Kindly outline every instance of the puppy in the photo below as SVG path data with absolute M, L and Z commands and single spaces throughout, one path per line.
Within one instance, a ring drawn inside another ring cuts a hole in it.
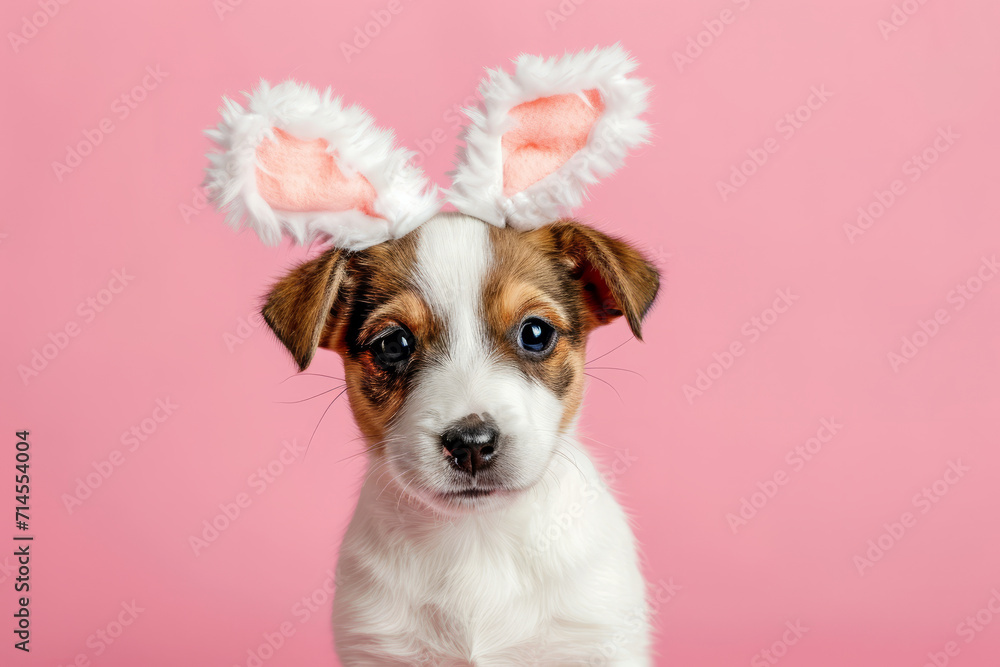
M 296 268 L 273 288 L 263 309 L 263 317 L 303 368 L 320 346 L 342 356 L 351 409 L 368 445 L 369 469 L 338 559 L 335 611 L 336 646 L 344 665 L 648 665 L 648 634 L 644 588 L 627 519 L 574 434 L 583 395 L 586 340 L 591 330 L 624 314 L 635 335 L 658 290 L 658 272 L 630 246 L 574 221 L 563 221 L 527 233 L 492 226 L 463 214 L 439 214 L 410 235 L 355 253 L 334 249 Z
M 446 198 L 459 212 L 442 213 L 440 199 L 408 154 L 362 110 L 294 82 L 259 87 L 245 108 L 227 100 L 221 124 L 209 133 L 221 149 L 210 155 L 207 189 L 237 227 L 246 226 L 272 245 L 286 235 L 299 242 L 323 241 L 331 247 L 282 278 L 267 296 L 262 315 L 302 371 L 321 347 L 342 356 L 350 407 L 366 442 L 369 468 L 338 559 L 334 614 L 336 648 L 344 665 L 510 666 L 515 665 L 650 665 L 650 641 L 645 589 L 628 520 L 574 434 L 584 391 L 586 341 L 592 330 L 623 316 L 636 338 L 659 289 L 659 273 L 632 246 L 563 216 L 581 204 L 588 185 L 618 169 L 629 149 L 646 141 L 649 128 L 640 120 L 649 87 L 629 75 L 636 65 L 619 46 L 547 59 L 522 55 L 513 74 L 493 70 L 480 88 L 481 107 L 470 110 L 462 151 Z

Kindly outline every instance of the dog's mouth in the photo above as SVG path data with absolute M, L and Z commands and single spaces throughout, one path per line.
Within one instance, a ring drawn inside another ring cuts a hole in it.
M 478 508 L 488 506 L 493 507 L 498 502 L 512 498 L 518 494 L 519 489 L 500 485 L 492 485 L 488 486 L 477 486 L 445 491 L 439 491 L 434 494 L 437 501 L 451 507 L 458 508 Z
M 472 499 L 484 497 L 500 492 L 500 489 L 492 488 L 469 488 L 455 491 L 442 492 L 440 495 L 446 499 Z

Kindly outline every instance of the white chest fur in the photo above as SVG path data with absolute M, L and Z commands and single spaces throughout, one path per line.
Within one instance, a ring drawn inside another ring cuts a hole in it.
M 634 540 L 624 513 L 602 481 L 589 457 L 578 445 L 566 443 L 556 455 L 545 478 L 506 507 L 487 513 L 448 517 L 434 514 L 401 498 L 397 487 L 376 473 L 368 477 L 343 544 L 338 565 L 334 624 L 338 650 L 344 665 L 474 665 L 478 667 L 524 665 L 648 665 L 648 626 L 644 584 L 637 563 Z

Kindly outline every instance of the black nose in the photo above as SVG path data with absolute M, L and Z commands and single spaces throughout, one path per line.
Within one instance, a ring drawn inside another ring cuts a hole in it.
M 454 468 L 462 470 L 471 475 L 489 466 L 497 454 L 497 443 L 499 432 L 492 422 L 474 414 L 458 420 L 442 434 L 441 441 L 449 461 Z

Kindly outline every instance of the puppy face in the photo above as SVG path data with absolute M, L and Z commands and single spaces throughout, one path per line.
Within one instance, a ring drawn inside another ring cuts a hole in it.
M 582 400 L 586 336 L 594 328 L 623 314 L 638 337 L 641 319 L 654 300 L 658 286 L 657 271 L 628 245 L 574 222 L 561 222 L 529 232 L 498 228 L 461 214 L 441 214 L 405 237 L 353 253 L 334 249 L 296 269 L 272 289 L 262 314 L 304 370 L 318 346 L 333 349 L 343 357 L 349 399 L 355 418 L 381 471 L 409 495 L 442 511 L 486 509 L 537 483 L 577 415 Z

